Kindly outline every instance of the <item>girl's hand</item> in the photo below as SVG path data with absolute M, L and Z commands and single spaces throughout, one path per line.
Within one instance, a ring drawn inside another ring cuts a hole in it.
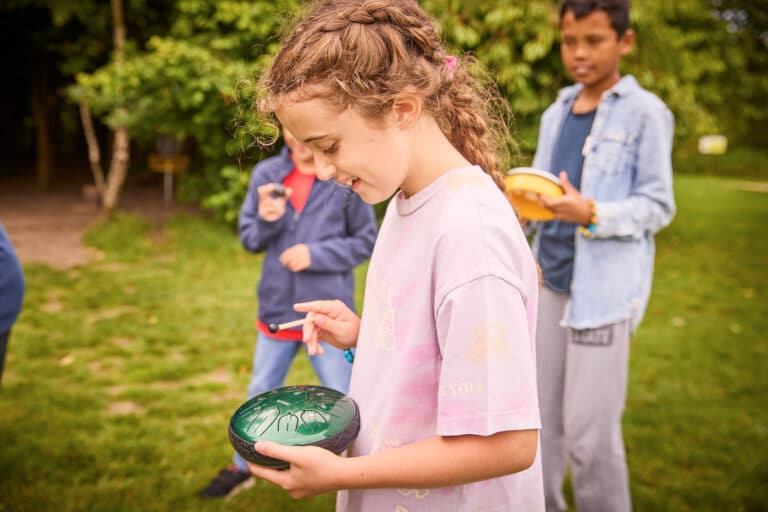
M 340 473 L 339 468 L 344 459 L 325 449 L 315 446 L 293 447 L 266 441 L 260 441 L 255 444 L 255 448 L 259 453 L 288 462 L 291 466 L 286 470 L 278 470 L 248 463 L 251 473 L 255 476 L 275 484 L 287 491 L 294 498 L 302 498 L 336 490 L 342 486 L 334 480 Z
M 322 348 L 319 344 L 319 340 L 325 341 L 338 348 L 345 349 L 356 346 L 360 325 L 360 318 L 340 300 L 321 300 L 295 304 L 293 309 L 298 312 L 305 312 L 312 321 L 304 324 L 303 329 L 303 340 L 307 345 L 309 355 L 322 354 Z
M 567 222 L 574 223 L 586 226 L 591 222 L 591 210 L 589 201 L 583 197 L 577 189 L 569 182 L 566 171 L 561 171 L 559 175 L 560 181 L 564 191 L 564 195 L 556 198 L 548 198 L 543 196 L 539 196 L 541 205 L 550 209 L 554 212 L 555 219 Z
M 266 221 L 271 222 L 278 220 L 284 215 L 285 211 L 286 202 L 291 193 L 291 189 L 286 189 L 286 195 L 282 197 L 273 197 L 272 194 L 275 188 L 274 183 L 268 183 L 257 188 L 259 199 L 258 213 L 259 217 Z

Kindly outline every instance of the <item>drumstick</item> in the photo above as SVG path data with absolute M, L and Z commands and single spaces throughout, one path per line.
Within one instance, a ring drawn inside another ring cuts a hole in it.
M 280 324 L 271 323 L 268 327 L 270 333 L 275 333 L 281 330 L 301 325 L 308 323 L 312 321 L 309 317 L 305 317 L 305 318 Z M 344 357 L 350 364 L 354 362 L 354 352 L 348 348 L 344 350 Z
M 270 333 L 275 333 L 282 330 L 301 325 L 308 323 L 313 320 L 305 316 L 305 318 L 301 319 L 280 324 L 271 323 L 268 327 Z

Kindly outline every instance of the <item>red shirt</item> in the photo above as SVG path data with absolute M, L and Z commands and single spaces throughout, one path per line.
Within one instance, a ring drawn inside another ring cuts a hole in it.
M 292 189 L 290 200 L 296 212 L 299 213 L 303 210 L 308 198 L 315 179 L 315 175 L 301 173 L 295 165 L 292 170 L 283 181 L 284 187 Z
M 303 335 L 302 329 L 288 329 L 272 333 L 270 332 L 267 324 L 257 319 L 255 322 L 256 327 L 259 332 L 265 335 L 275 339 L 289 341 L 302 341 Z

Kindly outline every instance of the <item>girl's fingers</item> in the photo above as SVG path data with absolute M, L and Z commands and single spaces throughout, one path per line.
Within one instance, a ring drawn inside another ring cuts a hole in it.
M 324 350 L 318 339 L 317 339 L 307 342 L 307 347 L 309 355 L 313 356 L 314 355 L 322 355 L 324 352 Z
M 319 300 L 317 301 L 312 301 L 294 304 L 294 310 L 298 312 L 309 312 L 322 313 L 326 315 L 339 313 L 343 310 L 339 306 L 340 301 L 332 300 Z
M 338 320 L 333 319 L 325 315 L 320 314 L 314 316 L 313 323 L 318 326 L 321 331 L 326 332 L 335 337 L 345 331 L 347 327 L 348 319 Z
M 302 329 L 302 340 L 306 343 L 310 342 L 317 339 L 317 332 L 318 328 L 313 321 L 310 321 L 303 324 Z M 315 315 L 314 313 L 310 312 L 307 315 L 307 319 L 313 320 Z

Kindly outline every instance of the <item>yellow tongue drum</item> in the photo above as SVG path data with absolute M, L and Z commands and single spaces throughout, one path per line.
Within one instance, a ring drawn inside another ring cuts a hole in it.
M 553 198 L 562 196 L 564 192 L 556 176 L 548 172 L 533 168 L 523 167 L 510 170 L 505 177 L 505 191 L 508 198 L 519 215 L 525 219 L 537 221 L 546 221 L 554 218 L 553 211 L 539 204 L 538 195 Z

